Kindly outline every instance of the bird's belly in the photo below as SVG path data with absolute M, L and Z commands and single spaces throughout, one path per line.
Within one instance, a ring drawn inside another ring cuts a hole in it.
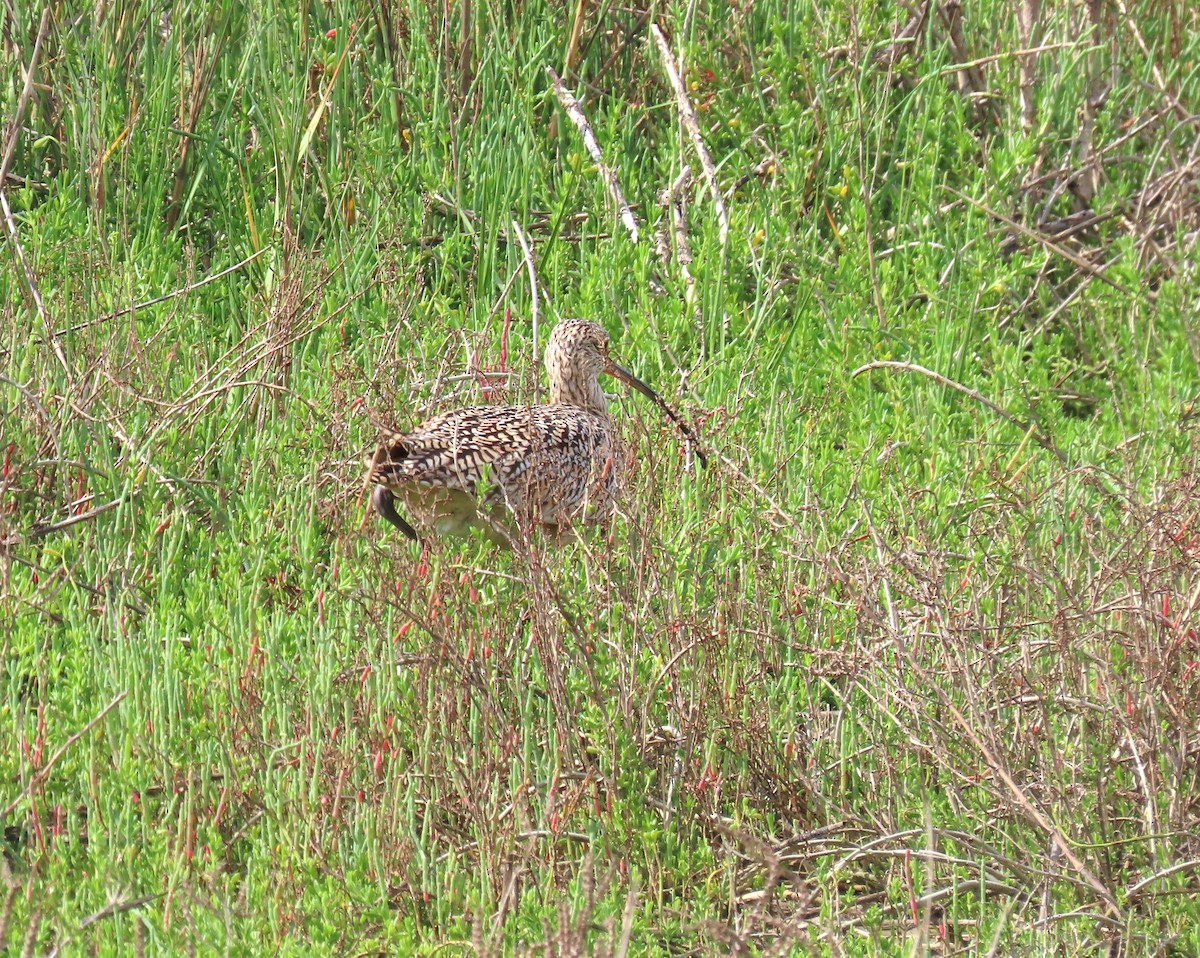
M 418 482 L 405 483 L 394 491 L 402 500 L 407 511 L 423 525 L 431 529 L 439 536 L 465 534 L 477 521 L 477 503 L 475 497 L 461 490 L 433 486 Z
M 525 510 L 538 517 L 543 524 L 561 526 L 576 521 L 591 523 L 603 521 L 611 514 L 615 501 L 617 478 L 610 458 L 594 460 L 586 466 L 568 475 L 556 472 L 543 477 L 531 476 L 521 496 Z

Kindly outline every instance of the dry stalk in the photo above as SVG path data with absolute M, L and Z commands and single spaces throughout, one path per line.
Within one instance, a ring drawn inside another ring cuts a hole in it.
M 638 242 L 639 228 L 636 219 L 622 191 L 615 173 L 605 162 L 594 133 L 576 98 L 567 89 L 553 68 L 547 66 L 546 71 L 550 78 L 555 92 L 561 104 L 581 134 L 585 146 L 592 158 L 618 211 L 620 220 L 634 243 Z
M 1074 49 L 1078 47 L 1078 41 L 1063 41 L 1014 50 L 1000 52 L 979 57 L 964 63 L 955 63 L 941 69 L 939 73 L 943 75 L 957 72 L 963 69 L 983 66 L 1006 59 L 1013 58 L 1023 59 L 1029 57 L 1035 57 L 1042 53 L 1066 49 Z
M 405 87 L 401 63 L 404 56 L 401 31 L 398 27 L 399 17 L 393 6 L 394 0 L 379 0 L 371 5 L 377 28 L 382 37 L 392 78 L 392 90 L 400 149 L 406 153 L 411 149 L 411 132 L 405 122 L 404 96 L 402 92 Z
M 17 881 L 11 870 L 7 855 L 0 855 L 0 885 L 4 890 L 4 902 L 3 907 L 0 911 L 0 952 L 7 952 L 8 929 L 10 924 L 16 897 L 22 889 L 21 883 Z
M 867 113 L 860 83 L 854 83 L 856 134 L 859 169 L 864 173 L 859 177 L 860 199 L 863 205 L 864 225 L 863 233 L 873 302 L 881 330 L 888 328 L 887 312 L 883 300 L 876 259 L 874 236 L 874 220 L 872 200 L 882 154 L 876 149 L 873 161 L 868 162 L 866 118 Z M 861 60 L 861 40 L 858 17 L 852 19 L 853 39 L 857 58 Z
M 1083 862 L 1071 849 L 1068 840 L 1020 786 L 997 754 L 979 735 L 973 723 L 967 719 L 947 694 L 909 652 L 906 656 L 909 665 L 935 692 L 943 707 L 950 713 L 959 729 L 969 740 L 991 770 L 1001 781 L 1009 798 L 1034 825 L 1051 838 L 1079 876 L 1095 891 L 1114 919 L 1121 919 L 1122 915 L 1116 896 Z
M 962 0 L 946 0 L 937 7 L 937 15 L 945 29 L 948 45 L 957 63 L 956 76 L 959 93 L 968 103 L 973 122 L 978 125 L 989 119 L 994 121 L 998 118 L 988 98 L 989 93 L 981 71 L 970 56 L 962 27 Z
M 687 236 L 687 226 L 686 191 L 692 180 L 691 168 L 685 166 L 672 184 L 660 192 L 658 199 L 659 205 L 665 210 L 670 221 L 670 232 L 665 224 L 655 233 L 655 249 L 664 268 L 668 268 L 672 257 L 672 249 L 683 281 L 685 300 L 692 308 L 697 320 L 701 319 L 695 296 L 695 280 L 688 267 L 693 260 Z
M 230 274 L 238 272 L 268 251 L 269 247 L 263 247 L 240 261 L 216 273 L 167 293 L 142 302 L 130 305 L 98 317 L 56 330 L 57 335 L 64 335 L 70 332 L 75 332 L 108 322 L 149 308 L 191 293 Z
M 37 540 L 53 533 L 61 531 L 80 522 L 89 521 L 119 506 L 126 500 L 122 496 L 101 505 L 69 517 L 64 520 L 46 525 L 37 525 L 24 535 L 17 533 L 4 538 L 0 538 L 0 547 L 8 547 Z
M 55 334 L 54 326 L 46 310 L 37 281 L 23 249 L 4 185 L 22 124 L 24 113 L 34 86 L 34 79 L 44 40 L 48 31 L 51 11 L 48 6 L 43 12 L 34 46 L 28 67 L 24 70 L 25 80 L 5 141 L 3 158 L 0 162 L 0 207 L 13 250 L 30 296 L 37 312 L 45 327 L 47 337 L 55 356 L 66 374 L 68 384 L 73 381 L 73 373 L 62 346 Z
M 34 906 L 28 920 L 25 937 L 21 953 L 21 958 L 34 958 L 39 933 L 43 916 L 40 908 Z
M 511 224 L 520 244 L 530 284 L 532 333 L 533 371 L 535 390 L 540 390 L 540 379 L 538 372 L 540 367 L 541 357 L 539 349 L 539 299 L 538 282 L 533 252 L 517 220 L 513 219 Z M 633 239 L 636 243 L 636 234 Z
M 579 49 L 587 0 L 577 0 L 575 7 L 567 48 L 564 59 L 563 71 L 564 75 L 570 76 L 573 70 L 579 55 Z M 550 139 L 554 138 L 553 131 Z
M 1037 83 L 1037 70 L 1038 60 L 1035 52 L 1018 57 L 1019 89 L 1022 128 L 1028 136 L 1035 129 L 1037 120 L 1037 106 L 1035 94 Z M 1018 37 L 1021 47 L 1027 50 L 1034 46 L 1041 13 L 1041 0 L 1020 0 L 1017 6 L 1017 17 Z
M 1155 83 L 1164 99 L 1171 107 L 1180 121 L 1188 121 L 1192 118 L 1192 114 L 1178 99 L 1168 86 L 1158 65 L 1154 59 L 1136 22 L 1129 12 L 1125 0 L 1116 0 L 1117 6 L 1126 25 L 1143 54 L 1151 64 L 1151 70 Z
M 893 40 L 888 46 L 875 55 L 874 59 L 876 64 L 891 73 L 906 54 L 915 53 L 933 0 L 923 0 L 912 11 L 907 22 L 900 30 L 893 29 Z
M 969 55 L 962 27 L 962 0 L 948 0 L 938 5 L 937 13 L 945 28 L 948 42 L 952 53 L 956 61 L 955 68 L 960 94 L 970 102 L 987 91 L 980 69 Z
M 1109 277 L 1103 268 L 1074 253 L 1037 231 L 1029 228 L 977 201 L 949 187 L 945 187 L 949 192 L 1019 233 L 1037 242 L 1049 251 L 1057 255 L 1127 296 L 1133 297 L 1133 292 Z
M 24 82 L 12 119 L 5 135 L 2 157 L 0 157 L 0 191 L 6 180 L 21 130 L 23 117 L 34 86 L 34 76 L 42 45 L 48 29 L 50 12 L 50 8 L 46 8 L 43 12 L 28 69 L 23 66 Z
M 49 412 L 38 396 L 28 387 L 0 373 L 0 383 L 5 383 L 14 389 L 30 404 L 45 427 L 47 435 L 53 448 L 55 461 L 63 460 L 62 448 L 54 422 Z
M 786 526 L 798 531 L 802 531 L 803 527 L 797 518 L 786 510 L 757 482 L 750 476 L 736 463 L 723 454 L 718 452 L 718 458 L 724 467 L 724 471 L 731 477 L 746 485 L 764 502 L 770 507 L 771 512 L 767 517 L 771 522 L 771 516 L 777 516 L 783 523 L 770 522 L 775 529 L 781 529 Z
M 194 135 L 207 100 L 212 81 L 216 75 L 223 44 L 227 38 L 227 34 L 216 35 L 215 31 L 198 41 L 192 55 L 191 84 L 186 90 L 181 87 L 178 117 L 179 127 L 184 132 L 180 139 L 178 160 L 175 167 L 170 198 L 167 205 L 166 218 L 168 229 L 175 229 L 182 211 Z
M 135 898 L 115 901 L 86 917 L 79 924 L 77 931 L 81 932 L 92 925 L 116 915 L 136 910 L 149 903 L 164 897 L 165 892 L 139 896 Z M 54 946 L 47 954 L 47 958 L 53 958 L 63 953 L 75 941 L 75 936 L 67 935 L 55 942 Z M 140 927 L 141 921 L 137 920 L 134 927 Z

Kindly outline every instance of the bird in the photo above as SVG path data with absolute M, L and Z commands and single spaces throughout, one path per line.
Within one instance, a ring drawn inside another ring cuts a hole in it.
M 653 389 L 609 356 L 610 336 L 603 326 L 590 320 L 570 319 L 555 325 L 543 355 L 550 386 L 548 403 L 531 405 L 485 405 L 461 408 L 439 415 L 407 432 L 389 432 L 378 445 L 367 473 L 375 511 L 411 540 L 422 541 L 418 531 L 395 507 L 398 498 L 416 521 L 439 536 L 463 534 L 473 527 L 483 527 L 492 541 L 512 543 L 502 517 L 506 508 L 522 523 L 560 532 L 577 521 L 587 524 L 604 521 L 613 511 L 619 475 L 617 437 L 599 376 L 606 373 L 653 400 L 693 443 L 696 437 Z

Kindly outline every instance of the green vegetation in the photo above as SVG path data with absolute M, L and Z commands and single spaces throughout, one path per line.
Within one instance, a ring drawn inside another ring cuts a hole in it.
M 589 954 L 1195 954 L 1199 952 L 1200 472 L 1197 468 L 1200 14 L 1185 0 L 1052 5 L 1026 30 L 1013 3 L 924 5 L 783 2 L 641 5 L 525 3 L 59 3 L 48 10 L 16 0 L 0 9 L 5 171 L 0 317 L 0 822 L 4 829 L 0 937 L 15 954 Z M 366 512 L 362 474 L 380 430 L 482 398 L 503 366 L 509 399 L 536 398 L 535 314 L 541 342 L 557 316 L 592 316 L 613 333 L 614 353 L 697 424 L 711 464 L 700 471 L 662 415 L 635 395 L 617 401 L 630 453 L 620 513 L 608 528 L 562 546 L 502 553 L 475 539 L 415 548 Z M 545 67 L 575 92 L 641 228 L 633 242 Z M 651 30 L 657 24 L 676 58 L 728 214 L 727 236 Z

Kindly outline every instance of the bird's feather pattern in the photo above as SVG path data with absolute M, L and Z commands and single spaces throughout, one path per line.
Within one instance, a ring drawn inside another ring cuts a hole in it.
M 486 505 L 503 505 L 544 523 L 562 523 L 577 517 L 594 520 L 608 515 L 617 482 L 610 419 L 572 404 L 559 403 L 542 406 L 483 406 L 455 410 L 429 420 L 411 432 L 394 434 L 381 445 L 371 472 L 371 481 L 401 495 L 410 509 L 436 521 L 453 512 L 456 521 L 442 523 L 455 528 L 474 517 L 460 515 L 467 507 L 460 497 L 430 495 L 430 490 L 459 492 Z

